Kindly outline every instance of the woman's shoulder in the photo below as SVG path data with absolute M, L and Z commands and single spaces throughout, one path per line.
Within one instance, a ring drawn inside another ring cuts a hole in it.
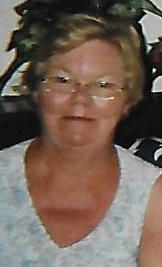
M 4 169 L 8 170 L 14 168 L 22 163 L 24 159 L 25 152 L 31 141 L 29 140 L 17 144 L 10 147 L 5 148 L 1 150 L 0 151 L 0 170 L 2 171 Z
M 154 183 L 161 174 L 162 173 L 162 169 L 156 166 L 151 163 L 146 161 L 135 155 L 130 151 L 129 150 L 119 146 L 116 146 L 119 159 L 121 169 L 123 176 L 126 181 L 131 179 L 132 184 L 133 182 L 138 184 L 154 184 Z
M 30 144 L 31 140 L 26 140 L 28 141 L 24 141 L 8 147 L 4 148 L 0 150 L 0 157 L 4 157 L 6 155 L 12 155 L 13 153 L 17 153 L 17 152 L 21 153 L 21 152 L 25 151 L 25 150 L 28 146 Z
M 141 249 L 141 262 L 147 265 L 148 266 L 161 266 L 162 258 L 162 253 L 161 255 L 162 247 L 162 212 L 160 212 L 162 209 L 162 176 L 160 176 L 152 188 L 147 207 L 146 211 L 144 224 L 142 236 Z
M 11 192 L 11 188 L 17 190 L 19 186 L 21 189 L 21 185 L 25 183 L 23 178 L 25 174 L 24 173 L 25 168 L 24 167 L 24 158 L 25 152 L 30 142 L 31 141 L 26 141 L 21 143 L 20 143 L 8 148 L 6 148 L 0 151 L 0 188 L 1 198 L 3 195 L 3 197 L 7 202 L 7 197 L 4 196 L 9 196 Z
M 124 162 L 125 162 L 125 164 L 129 163 L 134 165 L 138 165 L 140 168 L 140 166 L 144 168 L 152 169 L 156 170 L 160 170 L 160 168 L 152 163 L 140 157 L 135 154 L 130 150 L 126 148 L 116 145 L 116 149 L 120 160 Z

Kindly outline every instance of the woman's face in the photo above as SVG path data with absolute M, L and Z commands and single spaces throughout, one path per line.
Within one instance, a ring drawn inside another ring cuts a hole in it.
M 121 117 L 128 110 L 127 92 L 118 88 L 123 88 L 125 80 L 125 75 L 124 64 L 119 52 L 116 47 L 103 41 L 96 40 L 92 40 L 81 45 L 69 52 L 53 56 L 47 64 L 46 81 L 42 84 L 41 89 L 37 91 L 37 100 L 40 108 L 43 121 L 44 133 L 44 137 L 48 139 L 52 144 L 76 147 L 91 145 L 105 146 L 113 141 L 114 132 L 117 124 Z

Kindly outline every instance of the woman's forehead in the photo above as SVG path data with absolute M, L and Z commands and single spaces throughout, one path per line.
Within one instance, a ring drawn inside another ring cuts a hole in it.
M 123 68 L 123 59 L 121 54 L 119 50 L 116 46 L 111 43 L 108 43 L 104 41 L 100 40 L 92 40 L 84 43 L 74 48 L 67 52 L 63 53 L 59 53 L 52 56 L 50 58 L 47 63 L 48 67 L 51 68 L 58 68 L 62 67 L 63 69 L 69 66 L 78 65 L 88 64 L 93 67 L 98 67 L 99 65 L 103 66 L 103 68 L 108 66 L 112 63 L 112 66 L 117 63 L 116 68 Z
M 91 42 L 87 42 L 66 53 L 62 53 L 54 56 L 50 58 L 46 67 L 46 76 L 63 75 L 68 75 L 72 78 L 74 78 L 81 82 L 87 83 L 98 80 L 100 78 L 105 78 L 114 83 L 117 83 L 121 85 L 125 82 L 125 69 L 124 65 L 123 60 L 118 50 L 114 47 L 102 41 L 98 42 L 95 41 Z

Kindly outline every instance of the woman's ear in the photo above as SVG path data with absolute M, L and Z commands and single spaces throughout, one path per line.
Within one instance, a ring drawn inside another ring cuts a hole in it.
M 124 108 L 123 115 L 126 116 L 127 116 L 127 113 L 128 115 L 130 108 L 131 110 L 131 104 L 129 103 L 127 103 Z
M 35 90 L 32 94 L 34 102 L 37 104 L 39 104 L 40 98 L 40 96 L 38 90 Z
M 125 104 L 125 106 L 123 108 L 123 112 L 122 119 L 124 119 L 128 116 L 130 111 L 132 107 L 132 103 L 129 101 L 128 100 Z

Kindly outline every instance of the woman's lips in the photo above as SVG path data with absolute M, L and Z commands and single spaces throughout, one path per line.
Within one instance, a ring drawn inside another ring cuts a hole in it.
M 96 120 L 94 118 L 81 116 L 65 116 L 63 118 L 66 120 L 73 121 L 77 121 L 80 122 L 78 121 L 83 122 L 90 122 Z

